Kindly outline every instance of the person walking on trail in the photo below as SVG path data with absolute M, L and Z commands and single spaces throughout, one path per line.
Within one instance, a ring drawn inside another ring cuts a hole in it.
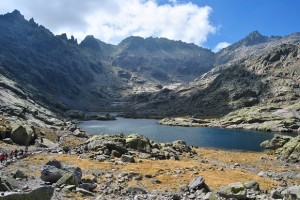
M 0 153 L 0 162 L 2 163 L 4 160 L 4 154 L 2 153 Z
M 40 138 L 40 143 L 43 143 L 43 137 Z
M 13 151 L 13 156 L 16 160 L 18 155 L 18 150 L 17 149 Z

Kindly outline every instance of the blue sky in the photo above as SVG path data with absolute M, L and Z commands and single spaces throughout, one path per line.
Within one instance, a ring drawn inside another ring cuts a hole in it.
M 163 37 L 175 40 L 179 40 L 190 43 L 194 43 L 200 46 L 212 49 L 216 51 L 223 47 L 238 41 L 254 30 L 258 30 L 261 34 L 269 36 L 274 35 L 285 35 L 300 31 L 299 29 L 300 25 L 300 0 L 191 0 L 91 0 L 87 1 L 77 0 L 70 0 L 66 1 L 58 0 L 54 0 L 48 1 L 46 5 L 44 0 L 5 0 L 1 2 L 0 15 L 17 9 L 24 15 L 26 19 L 34 18 L 36 22 L 45 26 L 55 34 L 67 33 L 68 37 L 72 35 L 80 41 L 84 39 L 86 35 L 93 35 L 97 38 L 107 43 L 117 44 L 127 37 L 132 36 L 151 37 Z
M 204 0 L 182 1 L 178 0 L 177 3 L 182 3 L 191 2 L 200 6 L 208 6 L 212 8 L 212 11 L 210 15 L 210 20 L 212 24 L 218 28 L 215 34 L 210 34 L 204 45 L 210 48 L 212 48 L 220 42 L 224 42 L 233 43 L 244 37 L 251 32 L 257 29 L 261 34 L 269 36 L 274 35 L 287 35 L 296 32 L 300 32 L 300 0 L 221 0 Z M 160 4 L 169 3 L 169 1 L 158 1 Z

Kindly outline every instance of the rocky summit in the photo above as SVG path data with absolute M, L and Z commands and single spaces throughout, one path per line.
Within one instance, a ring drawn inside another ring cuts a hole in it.
M 244 38 L 216 53 L 193 44 L 161 38 L 144 38 L 133 36 L 126 38 L 117 45 L 107 44 L 90 35 L 78 43 L 75 37 L 68 38 L 66 34 L 56 35 L 32 19 L 28 20 L 16 9 L 11 13 L 0 15 L 0 200 L 34 199 L 196 199 L 212 200 L 217 199 L 285 199 L 289 200 L 300 199 L 300 179 L 299 170 L 300 140 L 298 135 L 300 131 L 300 33 L 295 33 L 285 36 L 264 36 L 255 30 Z M 76 124 L 83 120 L 115 120 L 119 115 L 134 118 L 138 117 L 159 118 L 159 124 L 178 126 L 204 126 L 234 129 L 244 129 L 268 132 L 284 132 L 290 135 L 276 135 L 271 139 L 260 144 L 267 149 L 263 152 L 241 152 L 202 148 L 189 146 L 182 140 L 162 143 L 150 140 L 141 133 L 133 133 L 127 136 L 121 133 L 92 135 L 79 128 Z

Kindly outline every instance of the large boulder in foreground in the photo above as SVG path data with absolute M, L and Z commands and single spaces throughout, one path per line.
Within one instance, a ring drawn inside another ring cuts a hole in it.
M 8 176 L 2 173 L 0 175 L 1 178 L 0 183 L 0 192 L 11 191 L 15 189 L 18 189 L 19 187 L 19 185 L 17 181 L 11 177 Z
M 78 183 L 81 181 L 82 173 L 81 169 L 79 167 L 75 167 L 66 165 L 62 165 L 59 161 L 53 160 L 55 161 L 50 161 L 44 165 L 44 166 L 41 171 L 41 179 L 46 182 L 55 183 L 62 178 L 65 174 L 72 173 L 76 179 L 77 184 Z
M 241 182 L 236 182 L 222 188 L 220 190 L 218 193 L 220 196 L 225 198 L 228 199 L 233 198 L 231 199 L 243 200 L 247 199 L 247 191 L 244 185 L 245 184 L 239 183 Z
M 10 136 L 12 141 L 17 144 L 27 146 L 34 143 L 34 141 L 36 138 L 36 134 L 35 129 L 33 126 L 21 125 L 13 125 L 12 127 L 11 136 Z
M 286 199 L 292 199 L 290 200 L 296 199 L 300 199 L 300 185 L 296 185 L 298 186 L 292 186 L 288 188 L 287 187 L 287 191 L 285 195 Z
M 49 187 L 43 186 L 28 192 L 16 192 L 4 193 L 4 195 L 0 197 L 1 200 L 37 200 L 35 199 L 50 200 L 52 197 L 54 192 L 54 188 L 53 187 Z

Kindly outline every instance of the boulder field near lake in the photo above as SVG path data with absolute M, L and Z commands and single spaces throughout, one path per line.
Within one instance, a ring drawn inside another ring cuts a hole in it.
M 43 26 L 36 23 L 34 19 L 26 20 L 18 10 L 0 16 L 0 199 L 8 200 L 63 199 L 238 199 L 300 199 L 300 141 L 299 137 L 300 125 L 300 34 L 296 33 L 286 36 L 263 36 L 256 30 L 243 39 L 216 53 L 196 45 L 162 38 L 151 38 L 129 37 L 117 45 L 107 44 L 89 35 L 79 45 L 75 38 L 68 39 L 66 34 L 55 35 Z M 127 117 L 159 118 L 161 124 L 181 126 L 205 126 L 263 131 L 290 132 L 289 136 L 277 135 L 260 145 L 267 149 L 263 152 L 228 151 L 189 146 L 182 140 L 165 143 L 150 140 L 141 133 L 126 135 L 118 133 L 110 135 L 101 134 L 92 135 L 77 127 L 77 122 L 81 120 L 115 120 L 115 112 Z

